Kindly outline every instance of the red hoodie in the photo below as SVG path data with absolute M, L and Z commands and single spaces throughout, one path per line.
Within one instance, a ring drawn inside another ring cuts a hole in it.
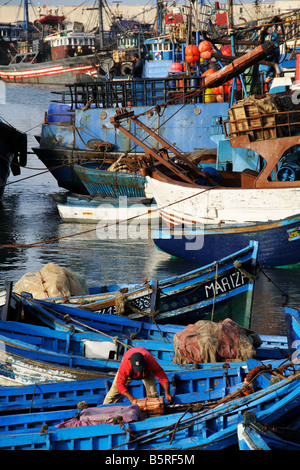
M 141 380 L 145 378 L 151 371 L 158 380 L 159 380 L 161 384 L 169 382 L 169 381 L 164 371 L 151 354 L 148 350 L 142 347 L 136 347 L 128 350 L 124 355 L 118 373 L 116 384 L 119 393 L 124 394 L 124 392 L 129 392 L 125 384 L 129 376 L 133 380 Z M 145 359 L 145 369 L 143 372 L 137 373 L 134 372 L 130 361 L 130 357 L 133 353 L 137 353 L 137 352 L 141 353 Z

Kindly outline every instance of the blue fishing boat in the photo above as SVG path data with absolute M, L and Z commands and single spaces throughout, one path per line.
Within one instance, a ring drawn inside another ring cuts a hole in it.
M 166 78 L 162 79 L 140 79 L 132 81 L 124 80 L 70 87 L 70 100 L 60 103 L 54 102 L 49 105 L 46 121 L 43 125 L 38 145 L 32 149 L 57 181 L 58 185 L 72 192 L 80 194 L 88 194 L 86 188 L 75 172 L 73 166 L 79 162 L 94 163 L 105 170 L 106 162 L 110 165 L 126 152 L 135 157 L 142 153 L 142 148 L 133 146 L 131 140 L 115 130 L 110 121 L 115 114 L 114 102 L 118 107 L 118 101 L 125 107 L 128 102 L 127 95 L 132 96 L 131 102 L 131 108 L 137 114 L 145 114 L 140 118 L 146 123 L 153 123 L 154 128 L 159 128 L 161 133 L 185 152 L 192 152 L 197 148 L 201 149 L 205 148 L 214 149 L 217 145 L 210 139 L 211 127 L 215 115 L 228 116 L 228 102 L 218 103 L 216 108 L 216 103 L 205 103 L 204 93 L 192 98 L 183 97 L 182 104 L 175 102 L 170 106 L 166 107 L 163 113 L 156 106 L 160 106 L 168 97 L 170 93 L 170 84 L 174 84 L 174 79 Z M 95 97 L 96 104 L 84 109 L 91 92 Z M 185 90 L 189 89 L 189 79 L 183 78 Z M 188 125 L 191 139 L 186 139 L 186 129 Z M 170 118 L 177 113 L 176 122 Z M 115 97 L 119 97 L 117 103 L 115 103 Z M 149 143 L 155 145 L 150 139 Z
M 74 165 L 73 169 L 86 188 L 88 194 L 100 196 L 104 197 L 117 198 L 121 196 L 134 197 L 145 197 L 144 187 L 146 179 L 138 173 L 105 170 L 97 168 L 92 168 L 87 164 L 82 165 Z
M 69 357 L 69 366 L 94 369 L 109 370 L 115 370 L 125 351 L 131 347 L 145 347 L 168 370 L 180 370 L 174 359 L 174 335 L 183 331 L 185 327 L 178 325 L 165 325 L 165 332 L 168 332 L 168 336 L 163 337 L 163 332 L 157 327 L 158 339 L 149 339 L 139 338 L 138 334 L 130 335 L 121 334 L 115 335 L 106 331 L 77 333 L 53 330 L 47 327 L 9 321 L 9 322 L 0 321 L 0 336 L 5 346 L 5 352 L 12 352 L 22 356 L 21 346 L 24 351 L 23 357 L 29 357 L 35 360 L 43 360 L 50 362 L 52 358 L 52 353 L 65 358 Z M 252 337 L 251 341 L 253 345 L 253 355 L 259 359 L 287 359 L 287 338 L 278 336 L 257 335 L 256 340 Z M 184 368 L 190 369 L 194 366 L 194 362 L 188 361 Z M 50 353 L 51 358 L 47 360 L 47 352 Z M 60 363 L 59 357 L 56 363 Z
M 273 423 L 280 424 L 291 419 L 291 415 L 297 416 L 297 409 L 299 405 L 300 397 L 299 375 L 296 373 L 273 385 L 262 387 L 253 393 L 237 399 L 237 391 L 206 410 L 198 411 L 190 411 L 154 416 L 140 421 L 130 422 L 120 425 L 103 424 L 87 425 L 81 425 L 80 418 L 96 412 L 101 416 L 101 410 L 107 414 L 110 406 L 112 415 L 116 413 L 115 405 L 106 405 L 93 410 L 84 410 L 76 420 L 76 427 L 67 427 L 70 413 L 60 414 L 62 421 L 59 426 L 49 426 L 43 430 L 32 429 L 7 431 L 0 435 L 0 448 L 4 450 L 38 449 L 61 450 L 150 450 L 219 449 L 227 448 L 238 443 L 237 432 L 237 424 L 240 416 L 246 411 L 254 410 L 258 419 L 263 423 Z M 45 412 L 43 416 L 36 414 L 31 415 L 30 421 L 45 419 Z M 21 422 L 23 418 L 16 420 L 16 415 L 12 415 L 12 427 Z M 5 423 L 8 428 L 10 417 L 6 415 Z M 74 426 L 74 418 L 69 425 Z
M 122 291 L 96 296 L 80 296 L 75 306 L 76 298 L 47 299 L 47 300 L 24 299 L 24 310 L 45 318 L 53 324 L 60 318 L 67 314 L 88 325 L 97 328 L 99 314 L 125 314 L 129 319 L 153 321 L 160 323 L 175 323 L 184 325 L 205 319 L 211 319 L 213 310 L 213 318 L 215 322 L 229 317 L 241 326 L 249 328 L 251 316 L 252 302 L 256 271 L 256 261 L 258 245 L 255 241 L 251 243 L 245 248 L 207 265 L 184 274 L 158 282 L 152 281 L 146 285 L 142 285 L 126 292 Z M 59 306 L 59 302 L 65 304 Z M 48 319 L 52 316 L 52 320 Z
M 239 450 L 258 450 L 262 451 L 281 450 L 300 450 L 300 434 L 299 427 L 293 428 L 262 424 L 258 422 L 254 413 L 244 413 L 243 418 L 243 422 L 238 423 L 237 427 L 239 446 Z
M 11 386 L 0 386 L 0 413 L 25 413 L 29 411 L 44 411 L 74 408 L 83 400 L 90 406 L 100 406 L 113 381 L 113 375 L 105 374 L 101 377 L 78 377 L 74 381 L 72 377 L 63 381 L 58 380 L 54 377 L 39 381 L 32 377 L 32 385 L 29 379 L 20 381 L 16 380 Z M 249 369 L 246 362 L 235 362 L 233 363 L 201 363 L 196 370 L 178 370 L 166 373 L 172 385 L 173 403 L 181 403 L 219 399 L 221 388 L 224 396 L 233 391 L 233 387 L 240 387 Z M 143 384 L 137 381 L 130 384 L 129 389 L 132 394 L 138 398 L 146 397 Z M 272 350 L 268 360 L 263 361 L 264 364 L 272 364 L 273 369 L 281 365 L 283 357 L 279 361 L 280 353 L 277 342 L 273 347 L 277 360 L 272 359 Z M 266 350 L 264 341 L 263 345 L 257 349 L 257 357 L 264 357 Z M 119 402 L 130 404 L 123 396 Z M 160 384 L 156 385 L 160 392 Z M 269 345 L 272 338 L 268 338 Z
M 59 380 L 76 379 L 76 374 L 80 377 L 81 370 L 88 379 L 90 374 L 95 377 L 104 375 L 110 372 L 116 373 L 120 365 L 121 360 L 124 353 L 124 348 L 118 352 L 118 348 L 114 347 L 113 338 L 105 344 L 102 340 L 88 339 L 84 339 L 79 343 L 82 349 L 76 354 L 72 350 L 63 352 L 54 340 L 48 342 L 48 348 L 43 348 L 34 344 L 38 337 L 28 336 L 28 341 L 21 340 L 13 338 L 13 335 L 7 335 L 1 334 L 0 339 L 2 347 L 0 351 L 1 362 L 0 363 L 0 375 L 17 380 L 26 381 L 29 383 L 52 380 Z M 165 371 L 171 371 L 187 369 L 191 369 L 193 365 L 179 365 L 172 362 L 173 357 L 172 350 L 170 350 L 167 359 L 156 358 Z M 21 369 L 27 371 L 22 374 Z M 38 342 L 43 343 L 40 337 Z M 51 335 L 47 335 L 49 340 Z M 119 346 L 123 343 L 119 342 Z M 151 344 L 149 348 L 151 351 Z
M 258 260 L 261 266 L 268 267 L 281 267 L 298 264 L 300 260 L 300 214 L 274 221 L 259 223 L 245 223 L 233 224 L 220 222 L 220 225 L 196 225 L 195 227 L 171 228 L 166 227 L 152 232 L 153 240 L 157 248 L 173 256 L 204 264 L 212 257 L 216 259 L 224 256 L 231 251 L 233 247 L 238 248 L 244 245 L 246 240 L 253 239 L 259 241 Z
M 91 379 L 60 382 L 38 383 L 23 385 L 19 384 L 14 386 L 0 388 L 0 414 L 24 414 L 30 411 L 45 411 L 60 410 L 75 409 L 79 403 L 85 401 L 89 407 L 101 405 L 113 382 L 114 376 L 108 376 Z M 245 378 L 248 371 L 246 363 L 241 364 L 231 364 L 229 368 L 224 368 L 222 364 L 216 364 L 212 367 L 205 367 L 199 370 L 166 372 L 171 384 L 170 388 L 174 405 L 188 403 L 213 402 L 242 387 Z M 129 386 L 129 390 L 137 399 L 146 397 L 145 387 L 141 381 L 133 381 Z M 120 403 L 127 406 L 131 403 L 124 397 L 120 397 Z M 158 382 L 157 389 L 162 396 L 163 390 Z
M 286 324 L 288 341 L 288 347 L 289 355 L 293 355 L 296 359 L 298 355 L 298 352 L 300 344 L 300 314 L 298 309 L 290 307 L 284 307 Z
M 15 384 L 27 384 L 45 382 L 52 382 L 76 380 L 82 380 L 93 379 L 107 374 L 100 371 L 92 370 L 82 367 L 73 367 L 71 357 L 66 355 L 60 360 L 57 354 L 43 349 L 38 350 L 32 345 L 26 342 L 14 341 L 2 336 L 1 341 L 2 348 L 0 352 L 1 361 L 0 366 L 0 378 L 9 379 Z
M 142 122 L 154 129 L 159 129 L 161 135 L 184 152 L 189 153 L 199 149 L 216 149 L 216 144 L 211 138 L 211 126 L 217 116 L 226 118 L 228 114 L 228 94 L 222 93 L 222 102 L 216 102 L 216 95 L 208 94 L 205 88 L 212 89 L 241 74 L 251 65 L 273 53 L 274 46 L 270 43 L 265 43 L 227 66 L 207 77 L 181 74 L 164 78 L 140 78 L 132 80 L 112 80 L 75 85 L 69 88 L 69 94 L 64 91 L 61 103 L 55 102 L 50 104 L 38 145 L 33 150 L 58 181 L 58 185 L 76 193 L 84 193 L 85 189 L 81 181 L 74 172 L 73 165 L 79 162 L 93 161 L 104 162 L 106 158 L 117 158 L 125 153 L 137 156 L 143 152 L 141 145 L 133 145 L 130 138 L 115 130 L 111 123 L 117 108 L 129 107 L 133 112 L 141 117 Z M 147 138 L 147 144 L 155 149 L 159 148 L 155 139 Z M 135 125 L 128 121 L 127 130 L 134 132 Z M 188 129 L 189 139 L 185 138 Z M 242 90 L 247 97 L 246 88 Z M 232 87 L 232 97 L 235 91 Z M 152 61 L 159 63 L 164 61 Z M 176 119 L 170 119 L 176 115 Z

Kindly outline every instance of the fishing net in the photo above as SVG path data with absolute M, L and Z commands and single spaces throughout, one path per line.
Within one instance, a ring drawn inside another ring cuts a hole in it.
M 217 323 L 210 321 L 201 320 L 193 324 L 189 325 L 182 331 L 174 335 L 174 356 L 173 363 L 177 364 L 200 363 L 243 361 L 255 357 L 256 352 L 255 348 L 262 344 L 259 336 L 253 331 L 241 327 L 230 319 L 228 318 Z

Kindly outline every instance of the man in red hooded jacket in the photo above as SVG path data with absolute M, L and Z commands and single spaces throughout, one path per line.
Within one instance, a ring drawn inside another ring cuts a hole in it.
M 159 395 L 156 388 L 156 378 L 158 379 L 164 389 L 166 398 L 169 403 L 172 402 L 172 397 L 170 394 L 170 383 L 164 371 L 147 349 L 142 347 L 136 347 L 128 350 L 124 355 L 118 371 L 115 377 L 111 388 L 105 398 L 103 404 L 116 403 L 122 395 L 129 399 L 132 404 L 136 404 L 137 400 L 133 396 L 128 390 L 128 386 L 132 380 L 143 380 L 146 390 L 148 398 L 158 397 Z

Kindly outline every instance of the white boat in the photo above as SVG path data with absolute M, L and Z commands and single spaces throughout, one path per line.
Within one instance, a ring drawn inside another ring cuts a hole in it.
M 100 222 L 107 224 L 113 224 L 123 222 L 127 224 L 149 225 L 149 229 L 159 222 L 160 217 L 157 208 L 157 204 L 153 202 L 153 198 L 137 197 L 127 198 L 125 195 L 118 198 L 100 198 L 96 196 L 77 195 L 69 193 L 63 194 L 59 193 L 53 195 L 61 219 L 65 222 L 91 224 L 97 224 Z
M 266 222 L 285 218 L 298 214 L 300 205 L 300 187 L 264 189 L 246 188 L 210 187 L 206 188 L 197 186 L 192 187 L 183 183 L 160 181 L 148 176 L 144 191 L 155 195 L 155 199 L 160 209 L 160 214 L 163 220 L 170 226 L 181 224 L 196 224 L 200 226 L 205 224 Z

